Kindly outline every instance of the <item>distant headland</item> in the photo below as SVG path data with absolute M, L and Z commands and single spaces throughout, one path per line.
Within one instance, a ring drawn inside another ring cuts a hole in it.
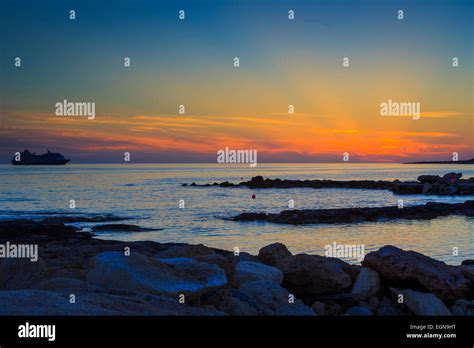
M 474 164 L 474 158 L 467 160 L 449 161 L 429 161 L 411 162 L 405 162 L 402 164 Z

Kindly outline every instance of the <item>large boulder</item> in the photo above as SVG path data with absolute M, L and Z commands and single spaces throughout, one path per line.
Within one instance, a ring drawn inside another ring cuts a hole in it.
M 236 265 L 233 282 L 235 287 L 239 287 L 243 283 L 252 281 L 261 280 L 265 280 L 274 282 L 279 285 L 283 282 L 283 275 L 281 271 L 274 267 L 269 266 L 262 263 L 249 261 L 241 261 Z
M 398 296 L 399 294 L 403 295 L 403 302 L 412 314 L 423 316 L 446 315 L 452 315 L 448 309 L 442 301 L 432 293 L 424 293 L 407 289 L 402 290 L 396 289 L 392 289 L 392 293 Z
M 227 279 L 223 270 L 215 264 L 209 264 L 186 258 L 157 259 L 136 253 L 126 256 L 120 252 L 105 252 L 95 256 L 92 260 L 92 266 L 86 277 L 87 281 L 94 285 L 108 289 L 122 289 L 147 293 L 168 295 L 174 297 L 181 293 L 190 294 L 195 294 L 212 288 L 226 285 Z
M 210 308 L 198 308 L 179 303 L 177 300 L 164 296 L 157 296 L 130 292 L 123 294 L 106 292 L 76 291 L 75 293 L 76 303 L 70 303 L 70 292 L 64 292 L 44 291 L 36 290 L 18 290 L 14 291 L 0 291 L 0 315 L 88 315 L 112 315 L 116 316 L 121 315 L 161 315 L 165 316 L 180 315 L 195 315 L 199 316 L 206 315 L 224 315 L 223 312 Z
M 274 243 L 264 247 L 259 250 L 258 257 L 260 261 L 271 266 L 274 266 L 283 261 L 288 257 L 292 256 L 291 252 L 287 248 L 284 244 L 280 243 Z
M 315 314 L 311 308 L 304 305 L 302 301 L 291 296 L 290 296 L 289 292 L 274 282 L 268 281 L 255 281 L 251 282 L 246 282 L 240 286 L 239 290 L 250 298 L 254 300 L 258 307 L 257 311 L 259 315 L 282 315 L 286 316 L 291 315 L 313 315 Z M 294 300 L 292 304 L 290 299 Z
M 316 300 L 318 295 L 341 293 L 349 290 L 352 282 L 350 276 L 344 270 L 346 264 L 342 261 L 334 258 L 324 257 L 316 255 L 299 254 L 288 258 L 279 267 L 284 276 L 283 283 L 283 287 L 308 303 L 312 303 Z
M 366 255 L 362 263 L 363 267 L 369 267 L 377 271 L 389 286 L 400 288 L 408 288 L 425 291 L 432 292 L 438 297 L 448 303 L 454 303 L 455 300 L 465 298 L 472 296 L 473 291 L 470 287 L 471 283 L 463 274 L 460 266 L 451 266 L 416 252 L 412 251 L 407 251 L 391 246 L 385 246 L 377 251 L 372 252 Z
M 375 271 L 369 268 L 362 268 L 357 277 L 354 283 L 351 293 L 354 296 L 362 300 L 366 299 L 377 293 L 380 287 L 380 283 L 379 274 Z

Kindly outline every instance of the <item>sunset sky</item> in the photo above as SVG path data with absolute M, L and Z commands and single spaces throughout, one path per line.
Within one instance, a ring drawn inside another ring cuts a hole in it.
M 474 2 L 469 0 L 397 1 L 232 1 L 228 0 L 200 1 L 7 1 L 0 4 L 1 50 L 0 162 L 7 163 L 16 151 L 27 149 L 41 153 L 48 149 L 62 153 L 74 162 L 123 162 L 123 152 L 130 151 L 135 162 L 216 162 L 216 151 L 226 148 L 258 150 L 258 162 L 339 162 L 347 151 L 355 162 L 398 162 L 414 160 L 451 160 L 452 152 L 458 152 L 460 159 L 472 158 L 474 145 L 473 100 L 474 67 L 473 26 Z M 55 104 L 64 100 L 96 103 L 96 118 L 54 116 Z M 405 102 L 420 102 L 422 118 L 380 116 L 380 103 L 390 100 Z M 123 67 L 123 57 L 131 57 L 131 68 Z M 342 67 L 342 57 L 350 57 L 350 67 Z M 179 9 L 186 10 L 186 20 L 178 20 Z M 177 113 L 180 103 L 186 106 L 186 115 Z M 295 20 L 288 20 L 288 9 L 295 10 Z M 397 20 L 398 9 L 404 10 L 405 20 Z M 14 57 L 21 57 L 21 68 L 14 67 Z M 240 68 L 233 67 L 233 57 L 240 57 Z M 452 57 L 459 57 L 459 68 L 452 67 Z M 70 9 L 76 10 L 76 20 L 69 20 Z M 288 104 L 295 105 L 295 114 L 288 114 Z

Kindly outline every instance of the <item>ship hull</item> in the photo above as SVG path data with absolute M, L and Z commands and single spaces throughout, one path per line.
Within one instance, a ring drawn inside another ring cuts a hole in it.
M 66 160 L 48 161 L 16 161 L 12 160 L 12 165 L 63 165 L 67 164 L 70 160 L 71 159 L 64 159 Z

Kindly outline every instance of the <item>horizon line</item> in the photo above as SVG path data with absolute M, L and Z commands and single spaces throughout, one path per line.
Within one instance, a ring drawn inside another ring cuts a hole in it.
M 352 164 L 419 164 L 423 163 L 430 164 L 437 164 L 433 162 L 438 162 L 438 164 L 462 164 L 464 163 L 456 163 L 459 162 L 463 162 L 471 160 L 474 160 L 474 158 L 470 159 L 454 161 L 423 160 L 418 161 L 400 162 L 393 162 L 389 161 L 383 162 L 350 161 L 343 161 L 321 162 L 258 162 L 256 167 L 258 167 L 258 164 Z M 68 166 L 72 165 L 81 164 L 109 164 L 113 165 L 118 164 L 124 164 L 128 165 L 135 164 L 214 164 L 228 166 L 249 166 L 249 163 L 229 163 L 207 162 L 126 162 L 122 161 L 120 162 L 85 162 L 67 163 Z M 11 163 L 0 163 L 6 165 L 11 165 Z M 34 166 L 32 165 L 24 165 L 27 166 Z

